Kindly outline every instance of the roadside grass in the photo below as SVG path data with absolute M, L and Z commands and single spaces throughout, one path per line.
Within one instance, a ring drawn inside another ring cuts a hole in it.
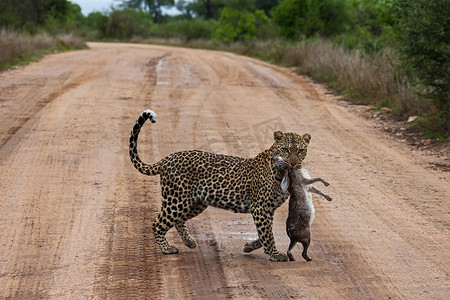
M 16 65 L 26 65 L 33 61 L 37 60 L 46 54 L 58 52 L 87 48 L 84 40 L 71 34 L 66 34 L 53 37 L 45 33 L 31 36 L 29 35 L 24 35 L 10 30 L 0 29 L 0 70 L 4 70 Z
M 375 53 L 366 53 L 360 50 L 349 51 L 344 48 L 324 39 L 318 39 L 309 41 L 295 42 L 278 41 L 256 42 L 249 44 L 234 44 L 232 51 L 255 57 L 288 67 L 296 67 L 298 74 L 305 74 L 320 82 L 323 82 L 346 96 L 348 100 L 360 104 L 369 104 L 378 109 L 384 106 L 390 107 L 394 116 L 400 120 L 406 119 L 412 115 L 430 114 L 434 113 L 430 102 L 419 97 L 417 88 L 410 84 L 410 75 L 402 66 L 393 50 L 387 48 Z

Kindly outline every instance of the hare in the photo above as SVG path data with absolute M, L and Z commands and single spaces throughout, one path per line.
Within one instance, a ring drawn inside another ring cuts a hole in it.
M 302 243 L 303 247 L 302 257 L 307 261 L 313 260 L 307 255 L 307 250 L 309 246 L 311 238 L 311 232 L 310 230 L 315 214 L 314 206 L 312 200 L 312 193 L 318 194 L 324 197 L 329 201 L 333 199 L 319 190 L 315 189 L 312 185 L 314 183 L 320 181 L 326 186 L 329 186 L 328 182 L 321 178 L 315 178 L 311 179 L 309 173 L 304 167 L 296 170 L 291 168 L 287 169 L 281 157 L 274 157 L 274 165 L 281 170 L 285 170 L 285 174 L 281 185 L 284 190 L 287 188 L 290 194 L 289 205 L 289 214 L 286 223 L 286 231 L 291 241 L 287 253 L 289 260 L 293 261 L 295 260 L 291 252 L 291 251 L 297 242 Z

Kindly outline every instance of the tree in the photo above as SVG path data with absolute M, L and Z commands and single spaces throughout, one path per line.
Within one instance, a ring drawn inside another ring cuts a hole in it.
M 225 0 L 195 0 L 190 3 L 190 7 L 196 17 L 203 19 L 209 20 L 212 19 L 218 19 L 220 16 L 220 9 L 221 9 L 226 6 L 225 5 Z
M 85 21 L 88 28 L 93 28 L 98 31 L 100 37 L 105 38 L 103 37 L 108 37 L 108 27 L 109 17 L 100 12 L 92 12 L 86 17 Z
M 256 0 L 255 3 L 255 9 L 259 10 L 263 10 L 268 17 L 271 17 L 272 15 L 272 11 L 279 3 L 279 1 L 277 0 Z
M 177 8 L 181 11 L 187 16 L 195 16 L 195 17 L 208 20 L 213 19 L 220 19 L 221 10 L 226 7 L 229 7 L 241 11 L 255 12 L 257 10 L 264 10 L 267 16 L 270 16 L 270 12 L 272 8 L 278 5 L 278 0 L 192 0 L 194 1 L 179 0 L 177 3 Z
M 61 23 L 65 22 L 73 10 L 72 3 L 66 0 L 0 0 L 0 26 L 6 26 L 14 28 L 23 28 L 31 32 L 35 32 L 38 26 L 43 26 L 47 19 L 52 18 L 58 22 Z
M 291 39 L 303 37 L 310 37 L 319 34 L 326 36 L 336 35 L 346 29 L 350 20 L 348 3 L 344 0 L 284 0 L 276 7 L 273 13 L 273 21 L 279 26 L 281 35 Z
M 188 19 L 192 19 L 194 17 L 193 14 L 192 3 L 188 1 L 183 0 L 179 0 L 176 4 L 176 8 Z
M 439 111 L 439 128 L 450 134 L 450 1 L 446 0 L 393 0 L 391 10 L 394 19 L 397 20 L 395 27 L 403 59 L 405 63 L 413 69 L 417 79 L 417 83 L 429 88 L 423 96 L 433 100 L 436 107 Z
M 170 7 L 174 5 L 174 0 L 124 0 L 122 4 L 123 7 L 128 8 L 133 8 L 138 9 L 145 10 L 151 13 L 153 17 L 153 21 L 156 23 L 161 23 L 163 20 L 162 7 Z

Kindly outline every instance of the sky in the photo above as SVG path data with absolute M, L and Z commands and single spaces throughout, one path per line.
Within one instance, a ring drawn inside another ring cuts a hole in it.
M 110 9 L 112 5 L 117 6 L 123 2 L 120 0 L 70 0 L 70 2 L 78 4 L 81 8 L 82 12 L 82 14 L 86 16 L 90 13 L 96 11 L 103 12 Z M 169 14 L 175 14 L 180 13 L 174 8 L 172 8 L 167 10 L 163 10 L 163 12 L 165 12 Z
M 95 11 L 99 11 L 101 12 L 109 9 L 114 3 L 116 5 L 122 2 L 120 1 L 108 0 L 69 0 L 73 3 L 74 3 L 78 4 L 81 8 L 82 12 L 82 14 L 86 16 L 90 13 Z

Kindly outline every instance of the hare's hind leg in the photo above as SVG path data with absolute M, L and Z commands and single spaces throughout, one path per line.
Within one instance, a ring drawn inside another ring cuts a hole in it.
M 303 185 L 309 185 L 319 181 L 323 183 L 325 186 L 329 186 L 329 183 L 325 180 L 322 178 L 314 178 L 310 179 L 304 179 L 302 182 Z
M 303 248 L 302 257 L 307 261 L 311 261 L 312 259 L 307 255 L 307 251 L 310 244 L 310 234 L 309 232 L 308 236 L 303 239 L 302 238 L 301 244 L 302 242 Z
M 322 196 L 328 200 L 328 201 L 332 201 L 332 198 L 326 194 L 319 190 L 311 186 L 310 191 L 311 192 Z
M 291 240 L 287 253 L 287 255 L 290 261 L 295 261 L 295 260 L 291 252 L 296 243 L 295 241 L 291 239 Z

